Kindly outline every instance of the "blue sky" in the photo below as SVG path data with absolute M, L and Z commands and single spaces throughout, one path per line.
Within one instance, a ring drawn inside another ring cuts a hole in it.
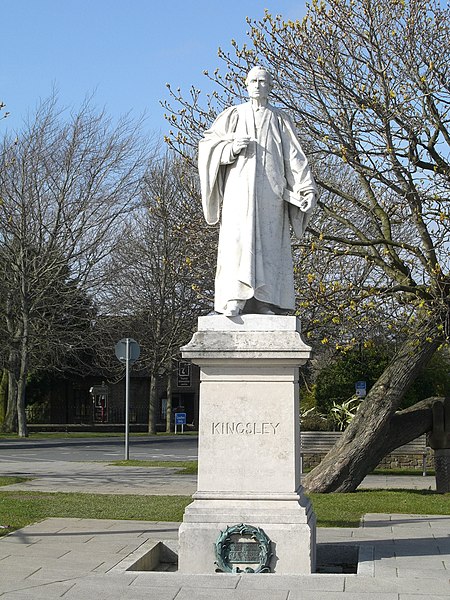
M 222 66 L 216 55 L 218 47 L 231 50 L 230 40 L 245 41 L 248 28 L 245 18 L 261 19 L 265 9 L 291 20 L 304 16 L 305 3 L 301 0 L 126 0 L 2 0 L 0 14 L 1 61 L 0 70 L 0 98 L 7 106 L 11 116 L 0 122 L 2 129 L 17 129 L 30 111 L 55 88 L 58 93 L 60 107 L 79 107 L 85 97 L 93 92 L 95 105 L 106 109 L 114 117 L 130 111 L 137 117 L 146 112 L 148 131 L 165 134 L 169 128 L 163 117 L 165 111 L 158 102 L 168 98 L 166 82 L 187 92 L 192 84 L 204 90 L 209 87 L 202 71 Z

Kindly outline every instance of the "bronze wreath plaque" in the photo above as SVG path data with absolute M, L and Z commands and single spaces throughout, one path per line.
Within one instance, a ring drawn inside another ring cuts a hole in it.
M 215 547 L 217 560 L 214 562 L 218 567 L 217 571 L 236 573 L 261 573 L 270 572 L 269 563 L 272 556 L 270 540 L 262 529 L 244 524 L 238 524 L 227 528 L 219 534 Z

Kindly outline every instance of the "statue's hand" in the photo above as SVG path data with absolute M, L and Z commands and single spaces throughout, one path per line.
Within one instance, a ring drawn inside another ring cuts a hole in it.
M 234 140 L 232 144 L 232 150 L 233 154 L 237 156 L 242 150 L 246 149 L 249 144 L 251 140 L 251 136 L 243 136 L 235 139 Z
M 312 207 L 315 199 L 315 193 L 311 192 L 301 197 L 300 209 L 304 212 L 308 212 Z

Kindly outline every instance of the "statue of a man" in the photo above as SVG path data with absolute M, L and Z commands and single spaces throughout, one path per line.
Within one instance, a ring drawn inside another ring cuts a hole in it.
M 302 237 L 316 202 L 317 190 L 308 162 L 298 140 L 293 123 L 288 115 L 267 103 L 272 84 L 272 76 L 263 68 L 258 66 L 251 69 L 246 80 L 250 101 L 227 109 L 218 116 L 199 144 L 199 167 L 204 215 L 208 224 L 216 224 L 221 219 L 215 287 L 215 311 L 228 316 L 236 316 L 243 313 L 275 314 L 295 309 L 295 298 L 291 247 L 290 224 L 298 238 Z

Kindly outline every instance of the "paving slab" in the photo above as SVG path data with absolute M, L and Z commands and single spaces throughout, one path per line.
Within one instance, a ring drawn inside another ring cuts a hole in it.
M 218 573 L 213 575 L 189 574 L 157 572 L 140 572 L 137 578 L 134 579 L 132 586 L 141 586 L 145 588 L 158 587 L 163 587 L 168 584 L 183 587 L 203 589 L 236 589 L 241 577 L 235 575 Z
M 4 593 L 0 597 L 3 600 L 51 600 L 64 597 L 65 598 L 67 593 L 74 587 L 75 583 L 71 582 L 59 582 L 43 586 L 32 586 Z M 80 599 L 89 598 L 89 596 L 81 596 Z
M 263 590 L 247 590 L 243 591 L 235 590 L 226 590 L 212 589 L 208 590 L 183 587 L 176 597 L 176 600 L 262 600 L 288 600 L 289 595 L 289 591 Z
M 290 592 L 288 600 L 368 600 L 398 600 L 398 593 L 372 592 L 363 593 L 359 592 L 357 593 L 347 592 L 327 592 L 325 596 L 321 591 L 319 596 L 317 592 L 304 591 L 302 590 L 295 590 Z
M 450 592 L 449 573 L 441 579 L 424 578 L 418 569 L 414 578 L 401 579 L 397 577 L 383 578 L 376 576 L 372 578 L 361 578 L 355 577 L 346 579 L 345 592 L 366 593 L 370 592 L 377 593 L 395 593 L 426 594 L 426 593 L 438 595 L 447 593 L 450 598 Z
M 120 565 L 127 554 L 122 551 L 125 547 L 131 552 L 153 539 L 176 538 L 179 523 L 75 519 L 49 519 L 25 528 L 0 539 L 0 554 L 6 548 L 7 555 L 0 563 L 0 600 L 54 599 L 77 600 L 215 600 L 420 600 L 438 600 L 450 598 L 450 573 L 432 535 L 430 522 L 439 521 L 443 531 L 450 532 L 450 517 L 395 515 L 366 515 L 364 519 L 365 527 L 349 529 L 318 529 L 318 543 L 362 543 L 368 548 L 375 544 L 373 568 L 356 575 L 330 574 L 295 575 L 291 576 L 244 574 L 187 575 L 178 573 L 127 571 Z M 395 523 L 408 524 L 412 525 L 411 529 L 401 528 L 401 538 L 397 539 Z M 123 549 L 118 549 L 116 541 L 108 546 L 109 535 L 113 540 L 119 536 Z M 386 535 L 385 546 L 380 534 L 384 531 Z M 423 538 L 423 529 L 431 533 Z M 396 553 L 395 548 L 402 550 L 400 557 Z M 414 553 L 414 543 L 419 552 Z M 420 522 L 421 527 L 413 526 Z
M 307 591 L 336 592 L 340 592 L 344 591 L 345 583 L 345 576 L 341 575 L 319 575 L 315 574 L 311 575 L 278 575 L 274 574 L 269 577 L 265 574 L 258 575 L 242 576 L 237 586 L 237 590 L 241 591 L 253 589 L 256 590 L 274 590 L 278 589 L 285 590 L 290 590 L 301 589 Z
M 413 594 L 415 595 L 399 593 L 399 600 L 448 600 L 449 596 L 447 595 L 443 596 L 441 595 L 437 596 L 433 594 L 434 595 L 419 595 Z

